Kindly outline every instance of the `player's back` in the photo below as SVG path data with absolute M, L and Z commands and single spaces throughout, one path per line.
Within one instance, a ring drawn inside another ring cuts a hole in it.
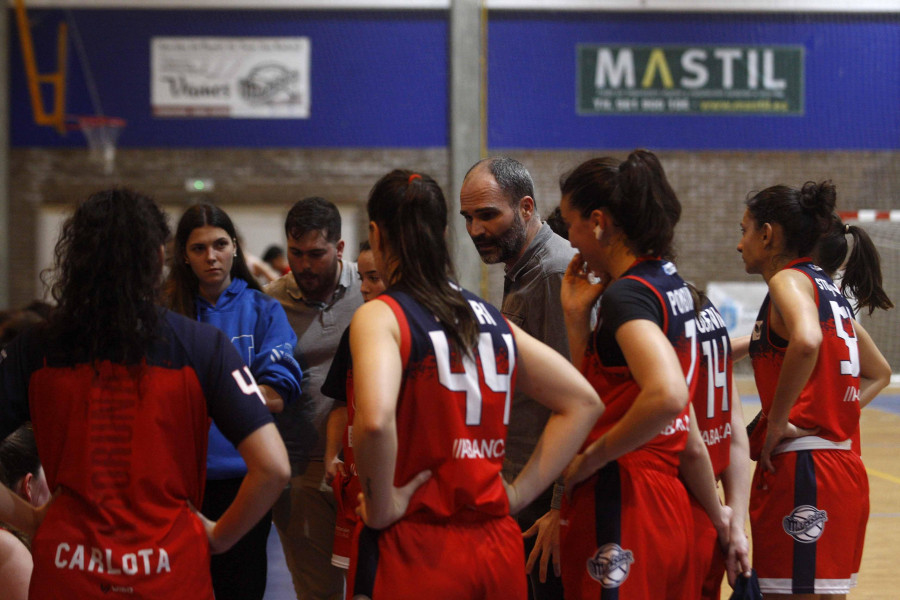
M 404 292 L 390 290 L 378 298 L 391 307 L 400 325 L 403 378 L 397 409 L 398 446 L 395 485 L 403 485 L 422 470 L 430 469 L 433 475 L 413 497 L 405 516 L 427 520 L 477 519 L 508 515 L 508 500 L 499 474 L 503 460 L 511 394 L 515 377 L 516 347 L 512 331 L 497 309 L 470 293 L 463 291 L 479 322 L 480 334 L 478 346 L 469 356 L 456 350 L 436 318 Z
M 692 397 L 697 423 L 712 462 L 714 472 L 717 477 L 728 467 L 732 434 L 731 428 L 732 384 L 733 365 L 730 340 L 725 323 L 715 306 L 707 299 L 701 309 L 697 318 L 698 355 L 696 376 L 696 385 Z

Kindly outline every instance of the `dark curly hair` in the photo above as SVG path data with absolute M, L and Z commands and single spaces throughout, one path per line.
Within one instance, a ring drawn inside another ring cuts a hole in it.
M 192 319 L 197 319 L 196 298 L 199 294 L 199 281 L 191 266 L 187 262 L 187 243 L 193 230 L 201 227 L 210 226 L 223 229 L 234 242 L 237 254 L 232 263 L 230 274 L 232 279 L 243 279 L 251 289 L 262 290 L 246 263 L 241 247 L 237 242 L 237 233 L 232 221 L 224 210 L 212 204 L 198 204 L 189 208 L 182 216 L 176 228 L 174 251 L 170 272 L 165 288 L 166 301 L 169 308 Z
M 93 194 L 76 208 L 75 212 L 63 225 L 55 250 L 55 266 L 48 274 L 53 279 L 49 289 L 58 306 L 49 319 L 48 328 L 71 358 L 91 362 L 106 359 L 125 364 L 140 362 L 156 336 L 156 328 L 160 314 L 158 306 L 163 260 L 162 248 L 170 234 L 165 214 L 150 197 L 125 188 L 115 188 Z

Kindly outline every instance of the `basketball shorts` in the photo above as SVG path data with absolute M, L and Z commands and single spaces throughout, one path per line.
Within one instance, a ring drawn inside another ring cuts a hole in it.
M 690 568 L 689 557 L 693 527 L 688 495 L 674 467 L 649 460 L 630 460 L 626 458 L 609 464 L 573 490 L 571 501 L 564 500 L 561 517 L 561 559 L 563 586 L 568 600 L 671 600 L 697 597 L 691 579 L 684 576 Z
M 760 588 L 764 593 L 783 594 L 847 594 L 855 584 L 860 564 L 869 510 L 869 490 L 867 476 L 860 457 L 852 450 L 803 450 L 785 452 L 771 457 L 776 473 L 768 473 L 757 466 L 751 490 L 750 505 L 754 564 L 759 576 Z
M 332 483 L 336 504 L 335 529 L 331 564 L 339 568 L 348 569 L 354 530 L 359 519 L 355 511 L 358 505 L 358 495 L 361 491 L 358 475 L 351 476 L 335 477 Z
M 360 528 L 351 559 L 351 569 L 348 575 L 348 597 L 378 600 L 460 600 L 493 600 L 497 599 L 522 600 L 527 599 L 527 588 L 522 534 L 516 522 L 509 516 L 464 522 L 438 523 L 404 519 L 384 530 L 378 531 L 365 527 Z
M 691 550 L 691 561 L 696 589 L 700 590 L 699 598 L 703 600 L 719 600 L 723 578 L 725 573 L 725 556 L 719 545 L 717 534 L 712 522 L 701 505 L 693 497 L 689 495 L 693 519 L 693 529 L 694 540 Z

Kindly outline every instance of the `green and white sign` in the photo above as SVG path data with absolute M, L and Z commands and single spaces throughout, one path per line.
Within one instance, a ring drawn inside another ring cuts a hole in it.
M 579 45 L 577 49 L 577 111 L 581 115 L 602 114 L 697 114 L 710 115 L 747 114 L 802 115 L 804 111 L 804 48 L 799 46 L 690 46 Z

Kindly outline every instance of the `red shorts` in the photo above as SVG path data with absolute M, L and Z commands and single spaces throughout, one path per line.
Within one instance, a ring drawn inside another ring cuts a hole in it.
M 563 586 L 568 600 L 605 598 L 604 590 L 614 590 L 619 600 L 657 600 L 695 598 L 692 580 L 684 578 L 690 567 L 689 558 L 693 528 L 688 495 L 674 467 L 654 461 L 629 459 L 630 455 L 608 465 L 573 490 L 571 502 L 564 501 L 561 516 L 561 559 Z
M 355 511 L 358 505 L 358 495 L 361 491 L 358 475 L 353 475 L 335 477 L 332 483 L 336 504 L 335 529 L 331 564 L 339 568 L 348 569 L 352 547 L 353 533 L 359 518 Z
M 694 541 L 691 551 L 691 559 L 696 589 L 702 590 L 699 597 L 703 600 L 720 600 L 723 577 L 725 573 L 725 557 L 718 543 L 717 533 L 713 524 L 703 508 L 693 496 L 689 496 L 693 516 L 694 532 Z
M 460 600 L 492 600 L 497 599 L 526 600 L 527 593 L 522 534 L 516 522 L 510 516 L 466 522 L 436 523 L 404 519 L 381 532 L 361 526 L 358 530 L 358 543 L 354 544 L 347 584 L 348 598 L 366 597 L 375 600 Z
M 771 457 L 776 473 L 763 472 L 757 465 L 751 490 L 750 504 L 754 565 L 759 575 L 760 587 L 764 593 L 791 594 L 847 594 L 855 584 L 860 564 L 869 509 L 869 490 L 867 476 L 860 457 L 851 450 L 804 450 L 779 454 Z

